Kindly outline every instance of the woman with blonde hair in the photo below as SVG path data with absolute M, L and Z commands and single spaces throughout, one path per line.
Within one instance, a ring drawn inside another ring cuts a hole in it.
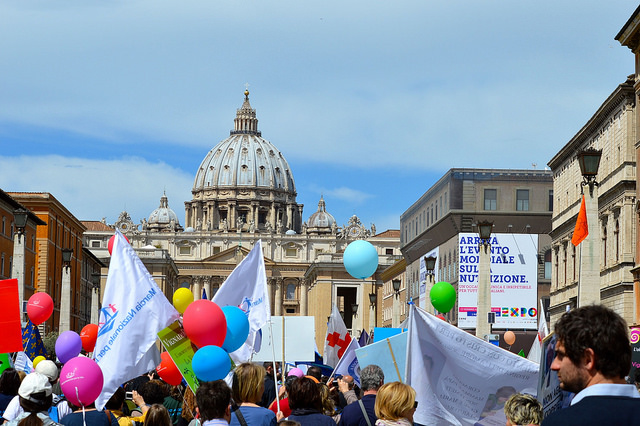
M 231 390 L 233 401 L 230 426 L 277 426 L 276 415 L 268 409 L 258 405 L 264 391 L 264 381 L 266 370 L 262 366 L 251 363 L 243 363 L 236 367 L 233 377 Z
M 415 401 L 416 392 L 411 386 L 398 382 L 391 382 L 383 385 L 379 388 L 376 398 L 375 405 L 375 413 L 378 418 L 376 422 L 376 426 L 408 426 L 413 424 L 413 415 L 417 407 L 417 401 Z

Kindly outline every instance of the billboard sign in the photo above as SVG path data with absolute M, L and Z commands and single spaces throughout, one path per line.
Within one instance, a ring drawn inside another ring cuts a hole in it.
M 495 313 L 496 319 L 493 328 L 510 328 L 537 329 L 537 268 L 538 236 L 534 234 L 498 234 L 491 234 L 491 311 Z M 458 299 L 458 327 L 471 330 L 476 327 L 479 258 L 479 236 L 475 233 L 459 233 Z

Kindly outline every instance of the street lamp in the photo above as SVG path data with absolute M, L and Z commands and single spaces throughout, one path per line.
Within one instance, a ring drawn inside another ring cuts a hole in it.
M 392 285 L 394 293 L 392 308 L 392 327 L 398 327 L 400 323 L 399 318 L 399 293 L 401 285 L 401 279 L 392 279 Z
M 598 224 L 598 193 L 597 188 L 598 184 L 596 180 L 602 151 L 592 148 L 578 152 L 577 157 L 583 179 L 580 187 L 589 186 L 589 194 L 584 196 L 587 222 L 593 224 L 589 228 L 588 236 L 580 244 L 580 266 L 581 274 L 578 284 L 577 307 L 593 304 L 599 304 L 601 299 L 600 294 L 600 275 L 599 271 L 600 265 L 600 228 Z
M 424 259 L 425 267 L 428 278 L 428 283 L 425 283 L 426 286 L 425 291 L 425 297 L 429 297 L 429 295 L 434 283 L 435 274 L 434 273 L 437 258 L 433 256 L 425 256 Z M 431 305 L 428 309 L 431 313 L 435 313 L 434 308 L 430 303 L 429 305 Z
M 482 221 L 477 223 L 479 238 L 479 257 L 478 280 L 477 303 L 476 328 L 476 336 L 487 341 L 491 332 L 491 321 L 490 317 L 491 309 L 491 291 L 490 262 L 491 246 L 490 242 L 493 223 L 486 221 Z
M 70 269 L 71 265 L 71 261 L 73 254 L 73 249 L 69 248 L 61 249 L 63 266 L 62 271 L 62 280 L 61 293 L 60 308 L 59 333 L 70 330 L 71 325 L 70 322 L 71 282 L 71 273 Z
M 375 306 L 377 301 L 377 297 L 376 293 L 373 292 L 369 294 L 370 305 L 373 306 Z
M 25 257 L 25 239 L 23 237 L 28 218 L 28 210 L 22 208 L 18 208 L 13 212 L 16 231 L 14 236 L 13 255 L 11 266 L 11 277 L 16 279 L 18 282 L 19 304 L 20 310 L 20 317 L 22 321 L 24 311 L 23 307 L 24 295 Z
M 352 313 L 354 317 L 357 316 L 358 304 L 356 303 L 351 303 Z

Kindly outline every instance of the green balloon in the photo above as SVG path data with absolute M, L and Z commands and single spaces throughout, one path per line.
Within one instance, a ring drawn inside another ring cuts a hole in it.
M 435 284 L 432 288 L 430 292 L 430 299 L 433 306 L 436 309 L 440 312 L 444 313 L 448 312 L 454 307 L 456 299 L 456 290 L 451 284 L 447 282 L 442 281 Z

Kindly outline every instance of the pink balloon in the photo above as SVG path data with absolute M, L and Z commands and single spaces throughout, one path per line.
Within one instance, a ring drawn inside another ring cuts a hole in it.
M 51 296 L 44 292 L 35 292 L 29 299 L 27 305 L 27 314 L 29 318 L 34 325 L 38 325 L 46 321 L 51 315 L 54 308 L 54 304 Z
M 80 356 L 70 360 L 63 366 L 60 376 L 60 384 L 62 391 L 69 402 L 78 407 L 89 405 L 95 401 L 102 391 L 104 380 L 102 371 L 96 362 L 89 358 Z
M 188 338 L 199 348 L 210 345 L 221 347 L 223 345 L 227 330 L 227 325 L 224 313 L 220 307 L 214 302 L 205 299 L 201 299 L 189 304 L 183 315 L 183 324 L 184 330 Z

